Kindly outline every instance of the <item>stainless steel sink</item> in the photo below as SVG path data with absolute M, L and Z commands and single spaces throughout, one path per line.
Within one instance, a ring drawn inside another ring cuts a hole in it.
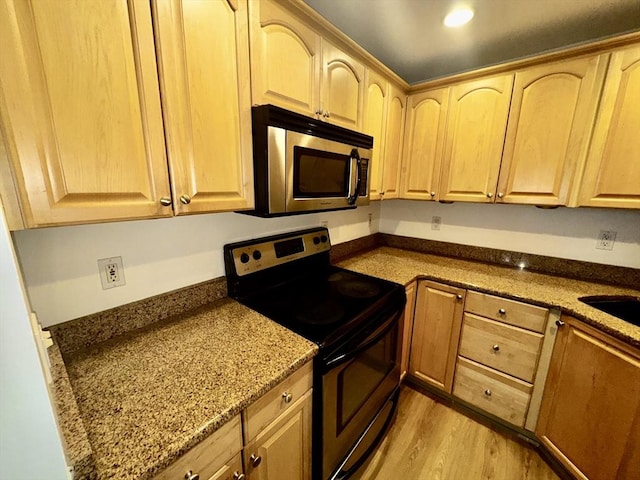
M 627 296 L 590 296 L 579 298 L 579 301 L 638 326 L 640 326 L 640 299 L 635 297 Z

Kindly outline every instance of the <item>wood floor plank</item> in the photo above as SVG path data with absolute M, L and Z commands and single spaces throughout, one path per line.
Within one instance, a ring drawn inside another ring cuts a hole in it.
M 532 448 L 481 424 L 407 386 L 402 386 L 396 420 L 364 471 L 353 480 L 560 480 Z

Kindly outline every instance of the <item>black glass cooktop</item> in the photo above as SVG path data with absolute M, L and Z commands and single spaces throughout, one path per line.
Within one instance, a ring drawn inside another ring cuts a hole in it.
M 357 329 L 359 323 L 381 314 L 382 305 L 393 305 L 404 300 L 404 290 L 400 285 L 380 279 L 342 269 L 338 267 L 328 266 L 326 270 L 293 279 L 287 283 L 275 286 L 246 297 L 241 300 L 244 304 L 321 346 L 331 343 L 334 339 L 342 337 L 345 332 Z

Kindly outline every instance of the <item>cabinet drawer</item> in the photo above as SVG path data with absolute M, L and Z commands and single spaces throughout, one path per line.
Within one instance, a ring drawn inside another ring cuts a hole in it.
M 502 322 L 541 333 L 544 332 L 546 321 L 548 314 L 548 309 L 499 297 L 472 291 L 468 291 L 465 303 L 465 311 L 493 319 Z
M 184 480 L 186 472 L 191 471 L 197 474 L 203 479 L 209 479 L 218 474 L 221 470 L 229 467 L 227 461 L 239 453 L 242 449 L 242 435 L 240 423 L 240 415 L 238 415 L 193 448 L 164 470 L 154 477 L 154 480 Z
M 291 406 L 307 391 L 312 387 L 312 362 L 309 362 L 277 385 L 244 410 L 243 415 L 243 426 L 246 444 L 255 438 L 257 434 Z M 285 398 L 286 394 L 290 394 L 291 398 Z
M 543 338 L 543 335 L 502 323 L 465 313 L 463 319 L 463 324 L 460 344 L 458 353 L 462 356 L 532 383 L 534 379 Z
M 458 358 L 454 380 L 453 395 L 515 425 L 522 427 L 524 424 L 532 390 L 532 385 L 461 357 Z

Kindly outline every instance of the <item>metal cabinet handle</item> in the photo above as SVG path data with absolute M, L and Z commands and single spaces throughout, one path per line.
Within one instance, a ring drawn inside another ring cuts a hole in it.
M 330 113 L 331 112 L 327 111 L 325 113 L 326 118 L 330 118 Z
M 500 346 L 498 344 L 494 344 L 496 345 L 493 345 L 492 349 L 494 350 L 492 351 L 498 352 L 500 350 Z
M 556 320 L 555 325 L 556 323 L 556 326 L 560 328 L 564 326 L 565 324 L 565 322 L 561 320 Z
M 323 113 L 323 112 L 321 108 L 318 108 L 315 112 L 315 114 L 320 115 L 324 114 Z
M 484 392 L 485 396 L 489 397 L 493 394 L 492 393 L 490 389 L 486 389 Z
M 456 297 L 458 301 L 461 301 L 463 298 L 464 297 L 460 294 L 457 294 Z
M 435 197 L 436 193 L 437 192 L 434 191 L 430 192 L 431 197 Z
M 199 480 L 199 474 L 195 473 L 194 473 L 190 470 L 185 474 L 184 478 L 187 480 Z
M 284 392 L 282 395 L 282 397 L 284 401 L 284 403 L 289 404 L 292 400 L 292 394 L 288 392 Z
M 502 198 L 504 197 L 504 193 L 502 192 L 500 192 L 497 194 L 498 198 Z
M 180 202 L 186 205 L 187 205 L 191 202 L 191 198 L 189 195 L 185 194 L 182 194 L 180 198 Z
M 249 459 L 249 460 L 251 464 L 254 468 L 259 466 L 262 460 L 261 456 L 257 456 L 254 454 L 252 454 Z
M 500 315 L 504 315 L 506 314 L 506 310 L 504 308 L 500 308 L 498 311 L 498 312 Z
M 161 206 L 171 206 L 172 202 L 170 197 L 165 196 L 160 199 Z
M 245 474 L 241 473 L 236 471 L 236 472 L 233 473 L 233 480 L 245 480 L 246 478 Z
M 491 198 L 493 197 L 493 193 L 489 192 L 488 194 L 487 192 L 487 198 Z

